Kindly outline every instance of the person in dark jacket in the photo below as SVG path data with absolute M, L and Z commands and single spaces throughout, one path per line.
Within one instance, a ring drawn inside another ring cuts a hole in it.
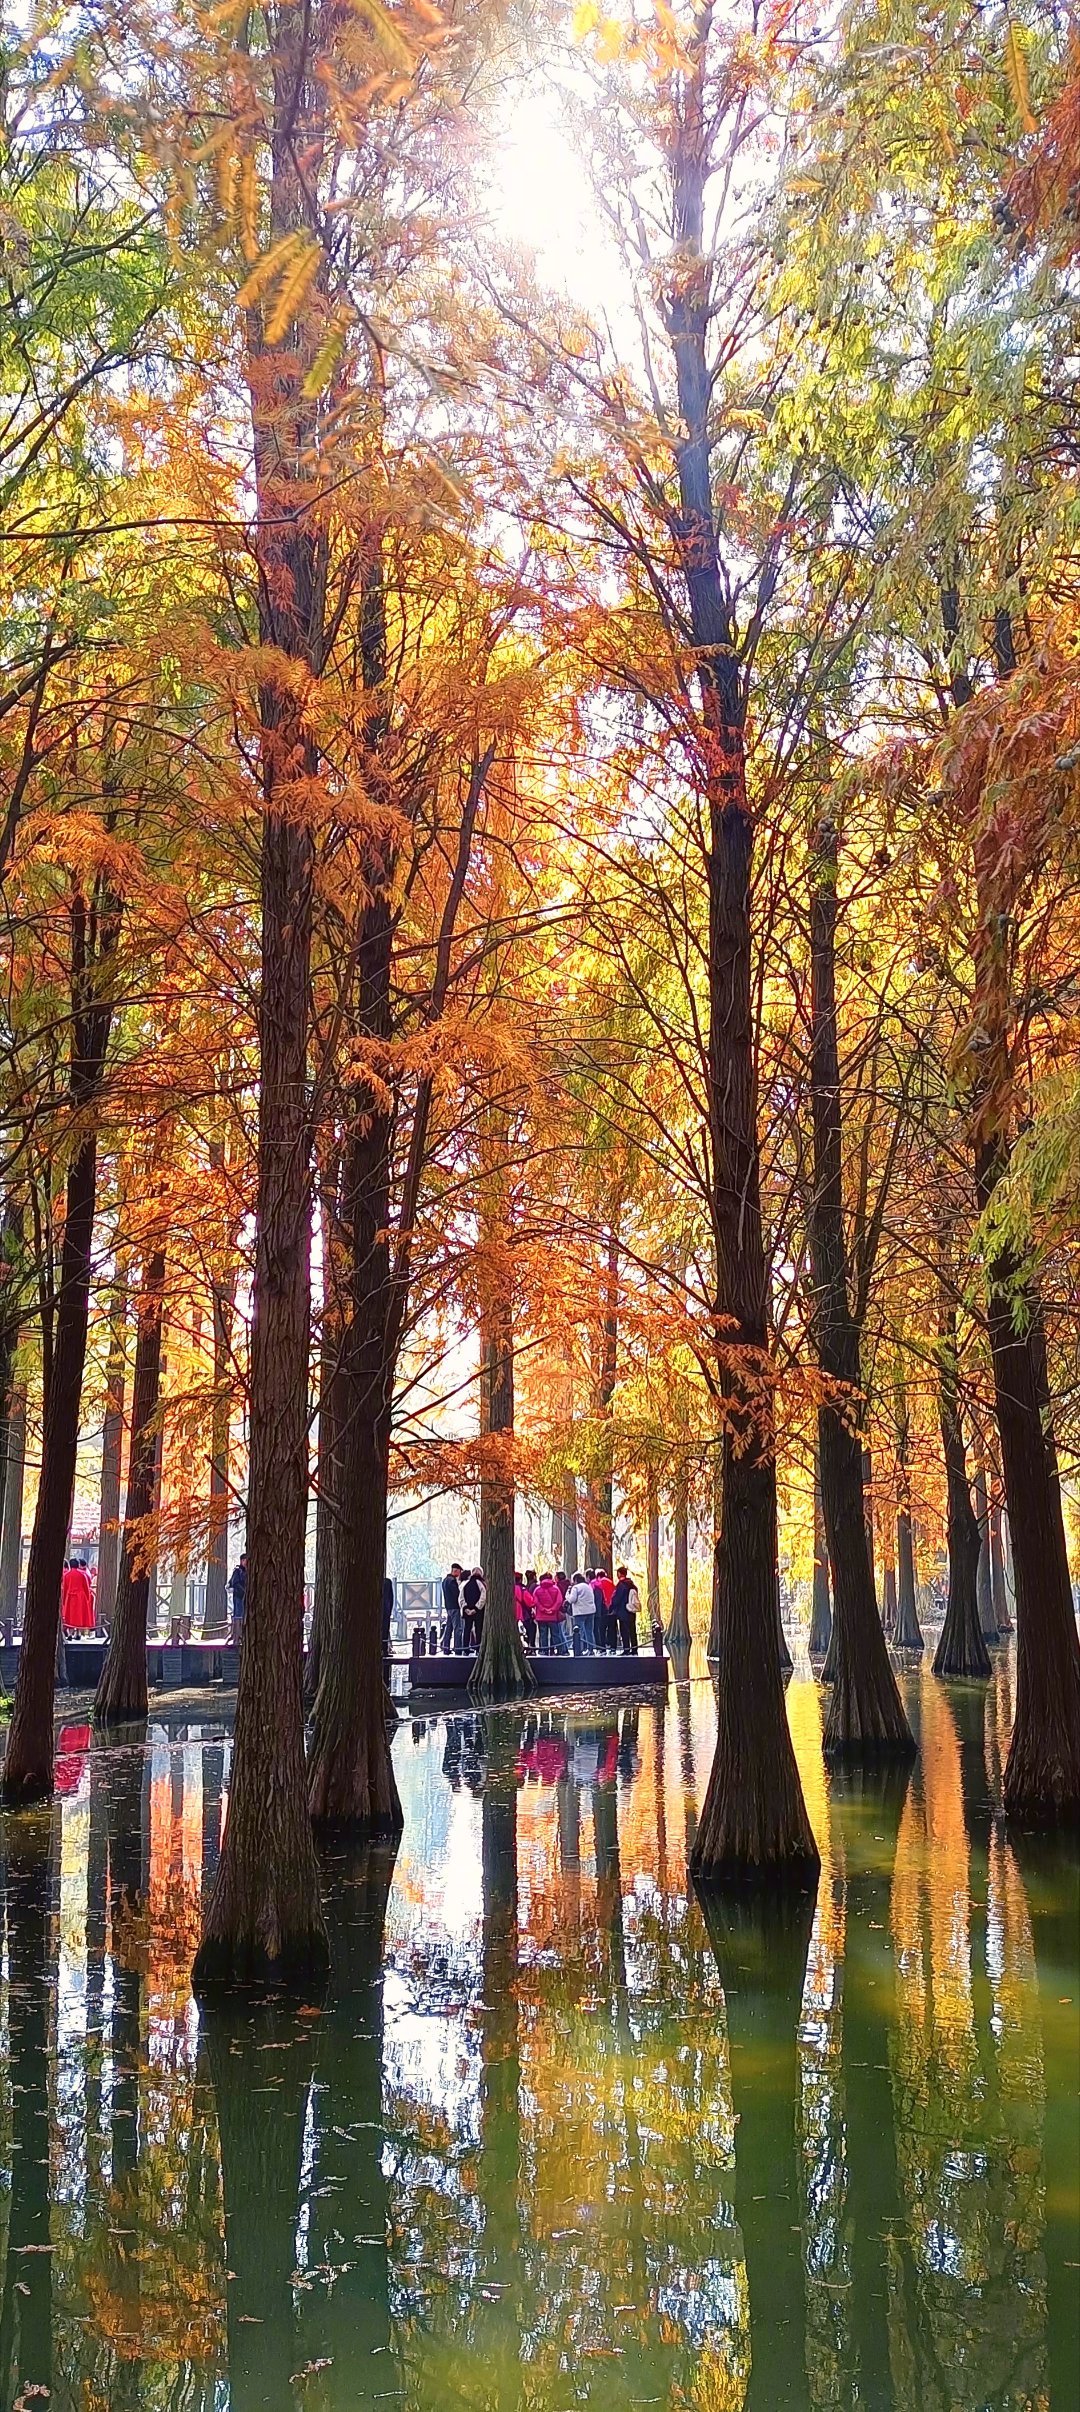
M 463 1567 L 455 1561 L 442 1583 L 443 1617 L 442 1648 L 445 1653 L 459 1655 L 462 1650 L 461 1584 L 463 1577 Z
M 466 1578 L 461 1590 L 461 1600 L 463 1615 L 463 1646 L 468 1655 L 477 1650 L 482 1636 L 484 1611 L 487 1596 L 482 1567 L 478 1566 Z
M 235 1647 L 239 1642 L 246 1609 L 247 1573 L 246 1552 L 241 1552 L 237 1565 L 230 1579 L 230 1590 L 232 1602 L 232 1642 Z
M 625 1567 L 619 1567 L 609 1606 L 609 1617 L 618 1635 L 624 1654 L 636 1654 L 638 1646 L 636 1615 L 640 1604 L 638 1592 Z

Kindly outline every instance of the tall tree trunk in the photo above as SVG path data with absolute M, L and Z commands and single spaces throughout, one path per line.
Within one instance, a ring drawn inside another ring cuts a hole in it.
M 320 1348 L 315 1567 L 313 1609 L 304 1680 L 305 1697 L 310 1707 L 317 1696 L 327 1639 L 335 1609 L 335 1597 L 340 1580 L 342 1508 L 340 1456 L 342 1372 L 342 1331 L 339 1317 L 329 1318 L 324 1295 L 323 1334 Z
M 897 1649 L 921 1651 L 924 1647 L 917 1609 L 917 1595 L 912 1521 L 909 1507 L 905 1505 L 899 1509 L 897 1520 L 897 1549 L 898 1569 L 896 1630 L 894 1640 Z
M 514 1526 L 515 1496 L 511 1461 L 506 1457 L 485 1461 L 480 1490 L 480 1537 L 487 1597 L 480 1645 L 469 1678 L 470 1691 L 483 1698 L 506 1698 L 534 1686 L 514 1605 Z M 515 1409 L 513 1276 L 508 1191 L 502 1168 L 506 1165 L 510 1138 L 505 1117 L 496 1108 L 490 1150 L 495 1162 L 488 1167 L 483 1216 L 487 1219 L 484 1290 L 481 1307 L 480 1429 L 482 1438 L 513 1441 Z
M 0 1543 L 0 1623 L 13 1623 L 17 1616 L 21 1557 L 27 1426 L 27 1393 L 25 1383 L 13 1384 L 7 1427 L 7 1443 L 3 1474 L 3 1522 Z
M 603 1310 L 597 1337 L 595 1392 L 595 1409 L 601 1428 L 599 1474 L 586 1484 L 586 1523 L 588 1543 L 594 1563 L 613 1573 L 614 1530 L 613 1523 L 614 1510 L 612 1408 L 617 1376 L 619 1281 L 620 1273 L 620 1208 L 616 1210 L 609 1228 L 605 1253 L 603 1287 Z M 566 1560 L 566 1572 L 574 1569 Z
M 64 1223 L 50 1365 L 44 1408 L 40 1478 L 28 1567 L 22 1645 L 1 1792 L 12 1806 L 48 1796 L 52 1789 L 54 1756 L 53 1711 L 62 1579 L 73 1503 L 88 1319 L 97 1174 L 97 1142 L 94 1121 L 104 1077 L 112 1014 L 108 977 L 119 934 L 120 905 L 100 884 L 90 904 L 76 888 L 71 903 L 72 1042 L 70 1107 L 77 1138 L 67 1173 Z
M 646 1610 L 650 1631 L 654 1633 L 661 1624 L 660 1595 L 660 1520 L 655 1476 L 650 1470 L 647 1481 L 646 1536 Z
M 914 1543 L 909 1475 L 910 1427 L 906 1395 L 902 1380 L 898 1374 L 895 1391 L 897 1439 L 898 1508 L 897 1515 L 897 1558 L 898 1566 L 897 1613 L 894 1643 L 897 1649 L 922 1651 L 924 1645 L 918 1618 Z
M 937 1675 L 984 1677 L 991 1673 L 989 1656 L 981 1632 L 976 1591 L 980 1531 L 971 1504 L 959 1398 L 955 1312 L 947 1302 L 940 1342 L 939 1408 L 947 1487 L 948 1555 L 949 1577 L 946 1613 L 933 1664 Z
M 20 1202 L 10 1197 L 6 1199 L 0 1236 L 0 1487 L 0 1621 L 12 1621 L 16 1615 L 21 1545 L 22 1503 L 26 1431 L 26 1391 L 15 1379 L 16 1354 L 25 1301 L 23 1250 L 24 1215 Z
M 994 1624 L 999 1637 L 1006 1637 L 1012 1630 L 1012 1622 L 1009 1612 L 1005 1575 L 1005 1566 L 1002 1539 L 1002 1521 L 1000 1504 L 995 1496 L 991 1496 L 989 1511 L 989 1545 L 991 1592 Z
M 107 1360 L 99 1502 L 99 1541 L 95 1603 L 97 1628 L 107 1633 L 111 1628 L 115 1607 L 120 1559 L 120 1508 L 127 1351 L 127 1278 L 118 1272 L 109 1306 L 110 1338 Z
M 710 421 L 714 393 L 708 354 L 710 287 L 704 248 L 704 204 L 710 154 L 703 45 L 687 80 L 672 181 L 677 273 L 664 300 L 682 428 L 674 446 L 679 492 L 678 539 L 696 662 L 708 821 L 708 1041 L 706 1065 L 710 1201 L 716 1282 L 718 1392 L 733 1403 L 723 1443 L 723 1503 L 717 1558 L 719 1592 L 718 1741 L 694 1846 L 693 1869 L 698 1882 L 752 1876 L 771 1883 L 786 1872 L 803 1881 L 819 1866 L 788 1727 L 779 1653 L 776 1470 L 767 1282 L 760 1190 L 751 903 L 753 828 L 745 781 L 745 697 L 720 559 L 713 502 Z
M 673 1499 L 673 1581 L 671 1613 L 666 1636 L 669 1648 L 684 1651 L 690 1648 L 691 1636 L 689 1617 L 689 1561 L 688 1473 L 685 1465 L 681 1464 L 676 1472 Z
M 720 1647 L 720 1557 L 719 1548 L 723 1510 L 723 1452 L 722 1443 L 716 1450 L 713 1467 L 712 1489 L 712 1542 L 710 1596 L 710 1619 L 707 1652 L 708 1660 L 711 1666 L 718 1660 Z
M 827 1547 L 818 1466 L 818 1456 L 815 1448 L 813 1504 L 814 1508 L 814 1546 L 812 1608 L 809 1647 L 811 1657 L 824 1657 L 828 1650 L 832 1632 L 832 1615 L 830 1598 Z
M 875 1552 L 873 1483 L 873 1463 L 871 1447 L 864 1437 L 861 1455 L 861 1470 L 868 1556 L 871 1586 L 877 1599 Z
M 166 1263 L 164 1244 L 156 1246 L 146 1261 L 138 1307 L 128 1479 L 119 1583 L 110 1637 L 95 1697 L 95 1721 L 105 1724 L 145 1718 L 148 1707 L 147 1662 L 147 1623 L 150 1577 L 147 1522 L 155 1510 L 162 1325 Z
M 235 1275 L 228 1281 L 214 1281 L 212 1288 L 213 1350 L 213 1398 L 211 1414 L 209 1506 L 206 1587 L 202 1629 L 205 1636 L 220 1637 L 228 1631 L 230 1620 L 227 1594 L 230 1494 L 229 1477 L 229 1443 L 232 1405 L 231 1352 Z
M 999 1635 L 995 1617 L 991 1575 L 990 1524 L 987 1476 L 985 1464 L 980 1457 L 976 1461 L 974 1477 L 974 1502 L 980 1537 L 980 1547 L 976 1587 L 980 1629 L 987 1646 L 998 1641 Z
M 1015 1572 L 1018 1643 L 1016 1709 L 1003 1793 L 1006 1814 L 1032 1826 L 1080 1821 L 1080 1644 L 1071 1590 L 1055 1444 L 1045 1394 L 1045 1344 L 1041 1302 L 1033 1277 L 1007 1242 L 994 1238 L 985 1263 L 989 1333 L 1005 1493 Z M 1003 843 L 993 812 L 974 842 L 976 921 L 972 1022 L 981 1034 L 973 1099 L 973 1141 L 976 1193 L 981 1214 L 985 1214 L 1009 1165 L 1014 1108 L 1014 1075 L 1011 1001 L 1012 963 L 1016 940 L 1014 846 Z
M 887 1640 L 895 1641 L 898 1612 L 896 1566 L 890 1553 L 885 1559 L 883 1581 L 882 1621 Z
M 318 511 L 312 510 L 312 463 L 318 456 L 318 405 L 304 390 L 324 322 L 313 308 L 285 347 L 267 345 L 258 309 L 248 313 L 247 379 L 254 427 L 261 644 L 297 664 L 297 678 L 277 680 L 269 669 L 259 695 L 262 780 L 260 1070 L 255 1262 L 250 1361 L 250 1460 L 246 1547 L 248 1576 L 228 1817 L 221 1858 L 194 1970 L 197 1988 L 277 1977 L 300 1982 L 324 1975 L 328 1957 L 316 1858 L 307 1807 L 302 1672 L 307 1493 L 310 1320 L 310 1125 L 307 1063 L 313 895 L 313 849 L 308 798 L 319 768 L 317 747 L 305 723 L 300 671 L 321 668 L 326 561 Z M 324 137 L 325 86 L 313 70 L 310 12 L 296 0 L 284 0 L 277 13 L 268 234 L 271 243 L 307 230 Z
M 309 1803 L 315 1824 L 375 1837 L 399 1832 L 403 1821 L 388 1741 L 381 1636 L 383 1589 L 385 1577 L 390 1434 L 395 1351 L 389 1234 L 392 1109 L 361 1081 L 354 1090 L 343 1167 L 343 1219 L 349 1235 L 349 1297 L 341 1357 L 340 1493 L 342 1510 L 339 1572 L 324 1640 L 309 1770 Z M 357 1027 L 368 1038 L 389 1047 L 391 1028 L 392 917 L 384 862 L 371 875 L 378 883 L 365 911 L 358 947 Z M 372 602 L 379 623 L 370 640 L 383 652 L 381 583 Z
M 868 1541 L 862 1443 L 855 1421 L 860 1397 L 860 1336 L 850 1305 L 843 1218 L 841 1102 L 835 977 L 838 841 L 835 825 L 825 819 L 815 832 L 811 868 L 811 1098 L 813 1123 L 814 1183 L 810 1212 L 810 1238 L 814 1288 L 814 1322 L 820 1364 L 831 1391 L 819 1409 L 818 1432 L 822 1498 L 832 1580 L 833 1630 L 830 1663 L 832 1686 L 824 1739 L 827 1756 L 857 1758 L 914 1754 L 914 1743 L 898 1690 L 878 1613 Z

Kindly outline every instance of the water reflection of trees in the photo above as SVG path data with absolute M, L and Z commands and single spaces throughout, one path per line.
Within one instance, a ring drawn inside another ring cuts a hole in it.
M 219 1739 L 94 1747 L 52 1817 L 6 1822 L 7 2072 L 0 2066 L 0 2251 L 0 2404 L 48 2384 L 54 2401 L 175 2412 L 466 2406 L 509 2412 L 659 2402 L 676 2412 L 864 2404 L 917 2412 L 1072 2408 L 1080 2335 L 1075 2263 L 1077 1872 L 1075 1854 L 1019 1852 L 994 1815 L 1008 1705 L 1000 1688 L 945 1687 L 921 1678 L 922 1759 L 907 1789 L 847 1778 L 825 1793 L 816 1693 L 795 1682 L 788 1703 L 824 1864 L 815 1911 L 700 1911 L 685 1874 L 701 1753 L 708 1754 L 708 1687 L 679 1684 L 668 1701 L 464 1714 L 398 1739 L 411 1812 L 399 1855 L 370 1850 L 327 1867 L 334 1969 L 328 2004 L 311 2019 L 271 2012 L 197 2029 L 183 1984 L 190 1923 L 219 1840 L 228 1751 Z

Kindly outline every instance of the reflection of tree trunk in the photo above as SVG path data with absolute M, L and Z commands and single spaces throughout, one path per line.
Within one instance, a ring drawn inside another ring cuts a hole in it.
M 382 2105 L 383 2002 L 383 1937 L 397 1845 L 394 1841 L 352 1847 L 329 1864 L 326 1902 L 333 1992 L 319 2029 L 315 2093 L 317 2132 L 310 2260 L 322 2274 L 303 2301 L 299 2361 L 328 2356 L 342 2386 L 346 2371 L 382 2370 L 379 2399 L 390 2406 L 396 2398 L 388 2352 L 391 2337 L 387 2253 L 388 2198 L 383 2163 L 385 2135 Z
M 104 2049 L 104 1985 L 107 1918 L 108 1847 L 107 1759 L 100 1742 L 93 1744 L 90 1755 L 87 1863 L 85 2035 L 86 2066 L 85 2089 L 85 2144 L 88 2193 L 97 2193 L 101 2167 L 101 2104 Z
M 12 2093 L 10 2142 L 11 2176 L 2 2307 L 0 2311 L 0 2401 L 6 2406 L 29 2404 L 35 2396 L 50 2400 L 53 2381 L 52 2330 L 52 2255 L 50 2245 L 50 1999 L 52 1960 L 49 1929 L 52 1820 L 47 1812 L 8 1821 L 5 1887 L 9 1978 L 8 2001 L 8 2062 Z
M 116 2206 L 115 2232 L 110 2241 L 115 2258 L 115 2290 L 120 2322 L 117 2341 L 120 2357 L 114 2401 L 132 2401 L 139 2382 L 138 2361 L 141 2326 L 141 2296 L 137 2196 L 139 2149 L 139 2078 L 141 2061 L 142 1951 L 141 1919 L 145 1911 L 144 1812 L 146 1720 L 138 1720 L 116 1730 L 116 1740 L 103 1756 L 109 1840 L 109 1908 L 113 1993 L 110 2040 L 112 2065 L 111 2122 L 111 2177 Z
M 815 1449 L 815 1467 L 813 1501 L 814 1511 L 814 1544 L 812 1610 L 809 1644 L 810 1656 L 823 1658 L 828 1650 L 832 1627 L 827 1551 L 820 1485 L 817 1469 L 817 1453 Z
M 806 2306 L 802 2235 L 802 2173 L 796 2134 L 798 2090 L 798 2029 L 814 1906 L 812 1893 L 704 1900 L 705 1920 L 725 1995 L 733 2106 L 737 2120 L 735 2151 L 735 2199 L 741 2232 L 749 2303 L 751 2368 L 745 2412 L 790 2412 L 809 2401 L 806 2373 Z
M 910 1780 L 907 1769 L 860 1774 L 835 1795 L 847 1868 L 843 2005 L 843 2070 L 848 2181 L 847 2220 L 851 2261 L 851 2334 L 857 2357 L 859 2401 L 874 2406 L 893 2403 L 890 2351 L 889 2239 L 902 2227 L 889 2050 L 895 2007 L 895 1980 L 890 1925 L 891 1888 L 899 1828 Z
M 673 1500 L 673 1583 L 671 1615 L 666 1636 L 669 1647 L 675 1650 L 688 1647 L 691 1640 L 688 1597 L 689 1578 L 688 1561 L 688 1476 L 685 1464 L 680 1464 L 675 1477 Z
M 17 1384 L 12 1392 L 6 1432 L 6 1452 L 3 1468 L 3 1522 L 0 1543 L 0 1622 L 14 1622 L 17 1614 L 20 1575 L 27 1418 L 27 1396 L 25 1384 Z
M 597 1921 L 607 1939 L 615 2036 L 618 2048 L 625 2143 L 625 2161 L 629 2179 L 627 2210 L 632 2273 L 638 2300 L 642 2300 L 646 2279 L 644 2239 L 642 2224 L 642 2150 L 635 2103 L 635 2044 L 630 2020 L 616 1786 L 611 1782 L 593 1786 L 592 1799 L 597 1885 Z
M 1080 2284 L 1077 2273 L 1076 2186 L 1080 2169 L 1080 2088 L 1077 2083 L 1078 2053 L 1077 2006 L 1080 1999 L 1080 1857 L 1073 1837 L 1055 1841 L 1025 1835 L 1016 1847 L 1028 1897 L 1035 1954 L 1041 2020 L 1045 2117 L 1043 2145 L 1044 2205 L 1043 2253 L 1046 2273 L 1048 2396 L 1052 2412 L 1075 2404 L 1080 2357 Z
M 220 1852 L 222 1795 L 224 1768 L 224 1743 L 204 1741 L 202 1751 L 202 1841 L 201 1886 L 204 1903 L 216 1875 Z
M 488 2297 L 479 2343 L 485 2368 L 497 2375 L 498 2402 L 509 2407 L 521 2397 L 519 2291 L 521 2263 L 520 2204 L 521 2130 L 519 2032 L 517 1991 L 518 1953 L 517 1788 L 512 1756 L 490 1765 L 482 1803 L 483 1991 L 480 2038 L 481 2086 L 480 2131 L 480 2177 L 483 2219 L 483 2274 Z
M 295 2412 L 291 2378 L 298 2365 L 292 2282 L 302 2150 L 314 2054 L 312 2026 L 269 2004 L 260 2007 L 257 2019 L 229 2007 L 223 1995 L 200 2015 L 200 2056 L 216 2100 L 224 2206 L 229 2397 L 231 2412 Z
M 691 1714 L 691 1697 L 689 1682 L 676 1669 L 677 1679 L 676 1692 L 679 1741 L 680 1774 L 683 1788 L 687 1866 L 691 1864 L 697 1829 L 696 1775 Z

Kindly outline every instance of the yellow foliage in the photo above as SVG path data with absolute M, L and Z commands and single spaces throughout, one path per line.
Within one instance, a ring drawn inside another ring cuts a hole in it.
M 1009 88 L 1024 132 L 1028 134 L 1036 131 L 1037 124 L 1031 104 L 1027 58 L 1014 25 L 1009 25 L 1006 35 L 1004 49 L 1004 66 Z

